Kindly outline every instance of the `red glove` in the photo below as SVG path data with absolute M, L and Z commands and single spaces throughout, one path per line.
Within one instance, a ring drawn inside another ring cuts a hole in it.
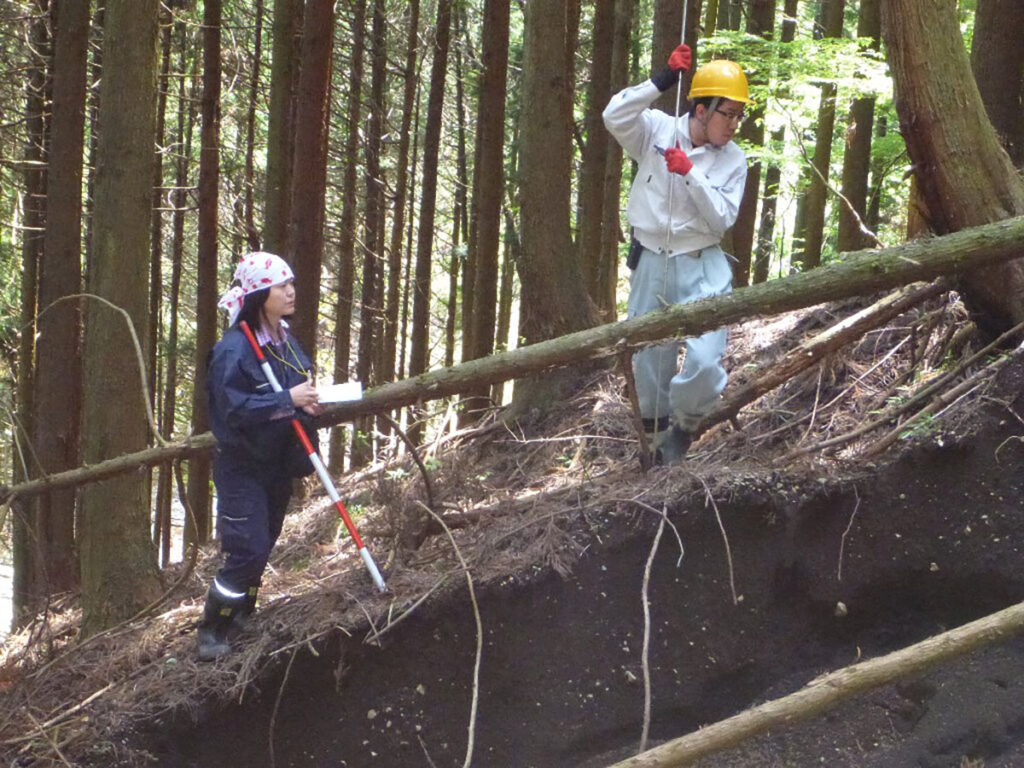
M 674 71 L 689 71 L 692 61 L 692 55 L 690 47 L 686 44 L 682 44 L 675 49 L 671 54 L 668 60 L 668 67 Z
M 666 150 L 664 155 L 667 167 L 670 173 L 676 173 L 685 176 L 692 170 L 693 164 L 684 151 L 678 146 Z

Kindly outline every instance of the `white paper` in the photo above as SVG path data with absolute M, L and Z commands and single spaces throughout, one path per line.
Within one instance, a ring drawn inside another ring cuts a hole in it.
M 325 404 L 348 401 L 358 400 L 362 398 L 362 387 L 361 382 L 354 381 L 331 384 L 323 384 L 317 385 L 316 389 L 319 396 L 319 404 Z

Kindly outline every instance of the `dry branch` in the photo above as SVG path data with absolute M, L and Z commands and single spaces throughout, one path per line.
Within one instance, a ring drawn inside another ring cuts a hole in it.
M 1024 603 L 1019 603 L 1001 611 L 882 657 L 847 667 L 821 677 L 791 695 L 752 708 L 614 765 L 609 768 L 667 768 L 692 764 L 697 759 L 735 746 L 750 737 L 804 720 L 828 710 L 857 694 L 881 686 L 1004 639 L 1024 629 Z
M 888 295 L 872 305 L 843 320 L 790 351 L 764 373 L 724 398 L 722 403 L 709 415 L 702 426 L 702 430 L 735 417 L 742 408 L 809 368 L 826 356 L 861 338 L 867 332 L 902 314 L 922 302 L 947 290 L 948 286 L 940 282 Z
M 359 417 L 473 390 L 480 385 L 497 383 L 616 354 L 623 350 L 656 342 L 671 336 L 693 336 L 752 317 L 767 316 L 883 290 L 944 275 L 973 270 L 1019 257 L 1024 251 L 1024 216 L 882 250 L 865 250 L 845 255 L 840 261 L 790 277 L 739 289 L 732 293 L 682 305 L 673 305 L 643 316 L 582 331 L 370 389 L 361 400 L 329 406 L 315 424 L 320 428 L 339 424 Z M 83 485 L 171 459 L 197 455 L 211 450 L 215 441 L 208 432 L 187 441 L 131 454 L 11 487 L 0 487 L 0 504 L 15 496 L 23 498 L 58 488 Z

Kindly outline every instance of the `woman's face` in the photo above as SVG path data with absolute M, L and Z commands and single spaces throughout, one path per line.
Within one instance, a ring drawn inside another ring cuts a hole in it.
M 264 312 L 268 319 L 275 324 L 282 318 L 293 314 L 295 307 L 295 291 L 293 279 L 286 282 L 275 285 L 270 288 L 268 297 L 263 307 Z

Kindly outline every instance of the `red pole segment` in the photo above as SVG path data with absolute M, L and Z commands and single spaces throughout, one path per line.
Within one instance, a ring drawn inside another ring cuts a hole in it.
M 322 460 L 313 447 L 304 428 L 297 418 L 292 418 L 291 424 L 329 496 L 334 503 L 375 584 L 381 592 L 386 591 L 386 586 L 373 558 L 364 544 Z M 278 393 L 283 390 L 264 355 L 248 323 L 242 320 L 239 325 L 246 336 L 273 390 Z

